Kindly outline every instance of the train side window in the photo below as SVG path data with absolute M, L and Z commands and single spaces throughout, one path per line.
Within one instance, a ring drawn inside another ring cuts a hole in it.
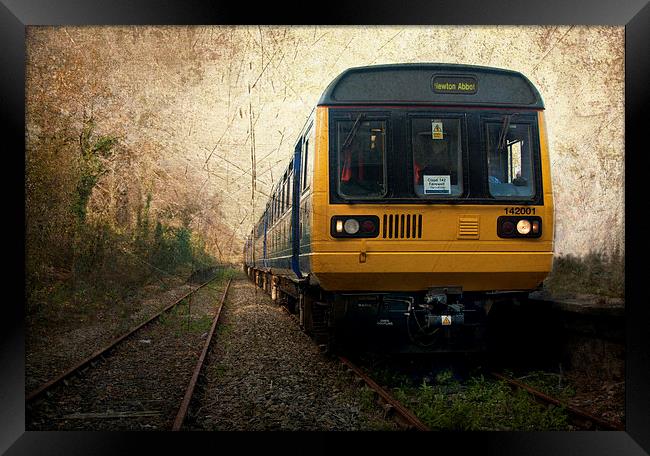
M 510 116 L 504 116 L 503 122 L 486 123 L 487 135 L 487 144 L 488 178 L 490 194 L 494 197 L 503 197 L 519 199 L 529 199 L 534 196 L 534 178 L 532 156 L 531 125 L 523 123 L 510 123 Z
M 309 149 L 310 143 L 310 139 L 309 137 L 305 140 L 303 149 L 302 178 L 301 188 L 304 190 L 307 188 L 307 174 L 308 176 L 307 168 L 307 164 L 310 157 L 310 153 Z
M 283 180 L 282 188 L 281 203 L 281 213 L 284 214 L 286 210 L 286 193 L 287 189 L 286 180 L 286 176 Z
M 290 172 L 288 178 L 287 204 L 288 209 L 290 210 L 293 202 L 292 197 L 294 189 L 293 188 L 293 172 Z
M 312 184 L 313 172 L 314 166 L 314 162 L 316 158 L 316 131 L 312 123 L 308 136 L 310 148 L 306 168 L 307 175 L 306 176 L 306 183 L 305 185 L 308 189 Z
M 313 166 L 313 153 L 315 141 L 315 128 L 314 130 L 313 122 L 308 129 L 304 139 L 303 148 L 303 157 L 301 173 L 301 188 L 303 192 L 309 188 L 311 183 L 310 181 L 311 173 Z

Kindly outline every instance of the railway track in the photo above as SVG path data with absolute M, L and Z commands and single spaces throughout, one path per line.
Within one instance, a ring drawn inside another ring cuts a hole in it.
M 602 430 L 614 430 L 619 431 L 624 430 L 623 426 L 617 423 L 613 423 L 594 416 L 587 412 L 558 399 L 548 395 L 522 382 L 508 377 L 496 372 L 489 373 L 495 378 L 505 382 L 515 388 L 521 389 L 526 391 L 530 394 L 537 400 L 544 403 L 553 405 L 563 407 L 574 425 L 582 429 L 593 429 L 593 427 Z
M 94 367 L 98 361 L 105 359 L 113 349 L 121 343 L 131 338 L 137 333 L 161 317 L 184 300 L 206 286 L 217 277 L 214 277 L 187 293 L 148 319 L 112 341 L 86 358 L 71 367 L 55 378 L 41 385 L 26 396 L 26 404 L 30 405 L 47 393 L 57 385 L 67 386 L 72 378 L 86 372 L 89 367 Z M 200 373 L 217 326 L 222 307 L 233 279 L 229 279 L 214 314 L 211 326 L 204 343 L 202 351 L 197 362 L 175 418 L 172 430 L 180 430 L 186 415 Z M 137 413 L 124 413 L 116 412 L 107 416 L 113 418 L 124 418 L 146 416 L 147 412 Z M 99 418 L 108 417 L 101 414 L 88 413 L 71 416 L 75 418 Z
M 378 401 L 384 410 L 385 416 L 391 416 L 403 427 L 409 430 L 426 431 L 430 430 L 427 426 L 418 419 L 416 415 L 407 408 L 391 395 L 387 390 L 382 387 L 369 376 L 359 367 L 347 358 L 343 356 L 337 356 L 337 359 L 345 366 L 349 373 L 353 374 L 361 381 L 367 385 L 372 391 L 376 393 Z M 281 307 L 294 321 L 298 325 L 300 324 L 298 318 L 288 310 L 286 306 L 282 305 Z
M 204 364 L 205 359 L 220 316 L 221 310 L 230 286 L 232 279 L 229 279 L 214 317 L 212 324 L 202 351 L 196 365 L 177 414 L 171 431 L 179 431 L 183 424 L 185 418 L 187 414 L 191 399 L 193 395 L 199 375 Z
M 415 414 L 405 407 L 370 377 L 348 359 L 343 356 L 337 356 L 341 363 L 345 366 L 375 392 L 384 403 L 383 409 L 388 413 L 393 413 L 399 422 L 408 429 L 422 431 L 430 431 L 429 427 L 420 421 Z

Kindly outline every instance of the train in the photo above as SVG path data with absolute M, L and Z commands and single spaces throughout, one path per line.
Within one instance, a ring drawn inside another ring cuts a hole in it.
M 537 88 L 520 72 L 492 67 L 437 63 L 368 65 L 345 70 L 328 85 L 297 136 L 288 165 L 272 189 L 261 216 L 244 242 L 244 269 L 252 281 L 298 316 L 301 327 L 327 350 L 362 344 L 398 351 L 469 351 L 483 346 L 489 313 L 503 302 L 526 298 L 529 292 L 539 288 L 552 269 L 554 241 L 554 208 L 544 103 Z

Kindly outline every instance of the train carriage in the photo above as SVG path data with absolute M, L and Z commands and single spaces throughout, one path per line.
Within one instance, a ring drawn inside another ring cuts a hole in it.
M 296 141 L 291 162 L 273 190 L 263 214 L 245 242 L 245 270 L 276 299 L 285 300 L 300 316 L 301 325 L 318 339 L 328 342 L 367 339 L 369 333 L 378 334 L 380 343 L 429 350 L 466 350 L 485 326 L 485 317 L 494 303 L 516 294 L 524 295 L 539 286 L 551 269 L 553 256 L 553 201 L 543 102 L 534 85 L 521 73 L 495 68 L 446 64 L 401 64 L 352 68 L 343 72 L 327 87 Z

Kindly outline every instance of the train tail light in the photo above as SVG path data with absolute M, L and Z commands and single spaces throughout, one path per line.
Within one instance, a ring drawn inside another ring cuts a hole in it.
M 365 220 L 361 225 L 361 231 L 364 233 L 371 233 L 377 230 L 377 225 L 371 220 Z
M 539 233 L 540 227 L 540 223 L 537 221 L 533 221 L 532 224 L 531 232 L 534 234 L 535 234 Z
M 501 225 L 501 229 L 503 233 L 503 234 L 512 235 L 515 229 L 515 225 L 510 221 L 506 221 Z

